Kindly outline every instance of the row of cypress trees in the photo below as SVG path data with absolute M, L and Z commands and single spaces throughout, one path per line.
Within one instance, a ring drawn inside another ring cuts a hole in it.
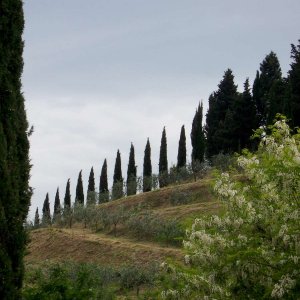
M 101 169 L 99 185 L 99 196 L 97 202 L 94 171 L 92 166 L 89 176 L 86 200 L 86 205 L 96 204 L 96 202 L 101 203 L 109 201 L 109 194 L 107 170 L 107 160 L 105 159 Z M 159 160 L 159 187 L 165 187 L 168 183 L 168 171 L 167 144 L 166 130 L 164 126 L 162 133 Z M 137 167 L 135 161 L 135 151 L 134 146 L 131 142 L 129 157 L 127 172 L 126 189 L 127 196 L 134 195 L 137 193 Z M 121 155 L 118 149 L 115 163 L 111 199 L 116 199 L 120 198 L 124 195 L 122 170 L 121 165 Z M 151 150 L 150 142 L 148 137 L 144 153 L 143 176 L 143 192 L 151 191 L 152 187 L 152 173 Z M 187 160 L 186 159 L 186 141 L 185 128 L 183 124 L 181 129 L 178 148 L 177 165 L 178 170 L 186 167 Z M 45 224 L 49 224 L 51 220 L 49 195 L 47 192 L 42 209 L 43 217 L 40 221 L 38 207 L 36 210 L 34 224 L 38 225 L 42 220 Z M 82 176 L 82 169 L 78 176 L 76 188 L 75 204 L 85 205 L 85 201 Z M 53 218 L 61 214 L 61 206 L 59 194 L 59 190 L 57 187 L 54 204 Z M 64 201 L 64 208 L 71 208 L 70 179 L 68 179 L 65 192 Z M 202 116 L 202 103 L 196 111 L 196 116 L 193 122 L 195 128 L 196 124 L 201 124 Z M 192 129 L 191 137 L 195 134 Z M 196 154 L 192 157 L 196 160 Z M 195 137 L 191 138 L 194 142 Z M 198 153 L 196 149 L 194 152 Z
M 217 90 L 209 96 L 209 106 L 206 116 L 206 123 L 203 127 L 203 103 L 199 103 L 193 119 L 191 133 L 192 155 L 192 167 L 196 167 L 198 163 L 203 163 L 205 159 L 210 160 L 220 153 L 228 153 L 239 152 L 244 148 L 254 148 L 256 143 L 251 140 L 252 131 L 260 126 L 266 126 L 272 123 L 276 113 L 284 113 L 290 120 L 291 126 L 300 126 L 300 44 L 296 46 L 292 44 L 291 56 L 292 60 L 291 69 L 288 73 L 287 78 L 283 78 L 279 62 L 275 53 L 271 51 L 260 65 L 260 69 L 257 73 L 251 90 L 248 77 L 244 84 L 244 91 L 240 94 L 234 82 L 234 76 L 231 69 L 226 70 Z M 168 175 L 167 144 L 166 131 L 163 127 L 160 150 L 159 163 L 159 186 L 164 188 L 168 183 Z M 128 197 L 137 193 L 137 169 L 135 163 L 134 147 L 131 143 L 126 184 Z M 143 176 L 143 192 L 151 191 L 152 187 L 152 177 L 151 148 L 149 139 L 147 139 L 144 155 Z M 121 155 L 118 149 L 115 164 L 111 199 L 117 199 L 123 196 L 123 180 L 121 166 Z M 107 162 L 105 158 L 101 171 L 99 190 L 99 203 L 109 201 L 109 196 L 107 173 Z M 182 125 L 178 149 L 177 169 L 186 167 L 186 144 L 185 129 Z M 92 167 L 90 172 L 86 204 L 96 204 L 94 171 Z M 82 172 L 80 171 L 77 182 L 75 203 L 84 204 L 84 197 L 82 179 Z M 69 193 L 70 181 L 68 180 L 64 205 L 71 206 L 71 197 Z

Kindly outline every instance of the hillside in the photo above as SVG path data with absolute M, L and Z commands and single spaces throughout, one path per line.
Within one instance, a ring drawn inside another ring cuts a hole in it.
M 94 263 L 101 265 L 119 266 L 125 264 L 145 264 L 155 262 L 162 262 L 168 257 L 180 261 L 182 258 L 182 250 L 179 242 L 177 246 L 161 242 L 154 239 L 141 238 L 133 235 L 132 232 L 119 224 L 116 233 L 110 229 L 100 229 L 96 231 L 89 228 L 84 228 L 83 224 L 77 223 L 70 228 L 59 228 L 54 226 L 46 228 L 41 228 L 30 232 L 30 242 L 27 249 L 27 254 L 25 258 L 27 265 L 38 265 L 46 260 L 56 262 L 70 261 Z M 138 208 L 138 217 L 146 212 L 152 216 L 153 215 L 162 220 L 169 220 L 178 222 L 183 229 L 191 223 L 194 218 L 202 214 L 208 214 L 219 211 L 220 205 L 213 197 L 211 187 L 211 179 L 204 179 L 196 182 L 172 186 L 157 190 L 117 200 L 97 206 L 96 210 L 102 211 L 104 210 L 113 211 L 121 207 L 130 213 L 134 210 Z

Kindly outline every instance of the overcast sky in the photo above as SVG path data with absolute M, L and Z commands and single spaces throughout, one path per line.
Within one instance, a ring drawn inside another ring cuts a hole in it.
M 25 15 L 23 92 L 25 96 L 29 123 L 34 126 L 36 132 L 30 137 L 32 165 L 31 184 L 34 189 L 30 218 L 38 205 L 40 213 L 45 196 L 49 191 L 52 214 L 56 188 L 60 187 L 60 196 L 62 203 L 67 179 L 71 179 L 71 192 L 73 201 L 78 174 L 82 168 L 85 192 L 90 168 L 94 165 L 97 189 L 102 163 L 106 157 L 108 161 L 108 175 L 111 183 L 117 149 L 121 151 L 123 177 L 126 177 L 130 142 L 135 146 L 138 174 L 142 174 L 144 149 L 149 136 L 151 146 L 153 171 L 157 172 L 159 151 L 162 128 L 166 125 L 169 165 L 176 163 L 180 128 L 185 123 L 189 160 L 191 148 L 189 136 L 193 117 L 199 101 L 203 99 L 205 111 L 209 94 L 215 90 L 227 68 L 232 68 L 240 92 L 247 76 L 252 82 L 259 65 L 267 54 L 272 50 L 278 55 L 284 76 L 288 70 L 290 62 L 290 43 L 297 44 L 300 37 L 300 0 L 253 0 L 249 1 L 235 0 L 147 0 L 24 0 Z

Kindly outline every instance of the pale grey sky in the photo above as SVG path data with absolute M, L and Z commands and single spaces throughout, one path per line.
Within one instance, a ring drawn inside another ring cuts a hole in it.
M 158 168 L 158 157 L 162 128 L 166 125 L 169 164 L 176 163 L 179 134 L 183 123 L 186 127 L 188 152 L 190 157 L 190 132 L 192 119 L 198 103 L 202 99 L 206 110 L 208 95 L 216 90 L 225 70 L 231 67 L 240 91 L 247 76 L 252 81 L 261 62 L 272 49 L 279 57 L 284 76 L 289 68 L 290 60 L 290 43 L 296 44 L 300 36 L 300 0 L 254 0 L 250 1 L 234 0 L 184 0 L 106 0 L 24 0 L 25 15 L 23 91 L 25 95 L 29 122 L 34 125 L 35 131 L 31 139 L 32 178 L 31 184 L 35 190 L 32 200 L 31 217 L 38 205 L 40 212 L 47 192 L 49 192 L 52 213 L 56 187 L 60 187 L 60 197 L 63 202 L 66 180 L 71 178 L 71 192 L 74 199 L 78 173 L 82 168 L 86 194 L 86 186 L 90 168 L 94 165 L 97 187 L 103 161 L 107 157 L 110 182 L 112 177 L 117 149 L 121 152 L 123 177 L 126 177 L 130 142 L 135 145 L 138 173 L 142 174 L 144 147 L 149 136 L 152 150 L 152 162 L 154 173 Z

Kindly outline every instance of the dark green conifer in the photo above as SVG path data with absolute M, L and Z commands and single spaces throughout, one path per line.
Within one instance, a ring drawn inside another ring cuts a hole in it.
M 93 167 L 92 166 L 90 173 L 88 182 L 87 197 L 87 205 L 91 205 L 96 204 L 95 186 L 95 182 L 94 173 Z
M 56 193 L 55 197 L 54 210 L 53 215 L 53 219 L 54 221 L 58 221 L 60 219 L 61 215 L 61 209 L 59 193 L 59 189 L 58 187 Z
M 149 139 L 148 137 L 147 141 L 144 154 L 143 174 L 143 192 L 146 192 L 151 191 L 152 187 L 152 173 L 151 154 L 151 149 Z
M 121 198 L 123 195 L 123 181 L 121 163 L 121 156 L 119 151 L 118 149 L 115 164 L 113 180 L 112 194 L 112 198 L 113 200 Z
M 100 178 L 99 189 L 99 203 L 107 202 L 109 199 L 108 181 L 107 170 L 107 160 L 105 159 L 103 164 L 102 166 Z
M 282 111 L 283 104 L 284 84 L 282 81 L 282 75 L 279 61 L 276 54 L 272 50 L 265 58 L 260 65 L 260 75 L 257 74 L 254 82 L 253 91 L 253 95 L 256 102 L 257 112 L 259 120 L 259 125 L 266 125 L 273 120 L 274 111 L 278 112 Z M 280 97 L 274 99 L 273 95 L 276 96 L 280 93 Z M 272 107 L 272 115 L 270 115 L 270 107 Z
M 127 194 L 128 196 L 133 195 L 135 195 L 137 191 L 137 168 L 135 162 L 135 152 L 133 144 L 131 143 L 130 151 L 129 155 L 129 159 L 127 173 Z
M 22 60 L 23 46 L 22 35 L 24 26 L 23 1 L 17 0 L 2 0 L 0 3 L 0 299 L 8 300 L 13 299 L 21 299 L 21 290 L 24 270 L 23 265 L 23 260 L 26 241 L 27 241 L 24 224 L 26 220 L 32 192 L 29 186 L 29 178 L 30 168 L 29 155 L 28 126 L 23 95 L 21 89 L 21 76 L 23 69 L 23 58 Z
M 203 115 L 203 106 L 202 102 L 200 102 L 195 114 L 192 124 L 191 136 L 192 152 L 192 162 L 196 162 L 196 161 L 200 163 L 204 161 L 205 145 L 205 139 L 204 130 L 202 125 Z
M 168 182 L 168 169 L 167 150 L 167 144 L 166 131 L 164 126 L 161 139 L 160 151 L 159 162 L 159 183 L 160 187 L 162 187 L 167 186 Z
M 64 200 L 64 210 L 67 210 L 71 208 L 71 201 L 70 186 L 70 179 L 68 179 L 66 187 L 65 195 Z
M 42 212 L 43 212 L 42 220 L 43 224 L 47 225 L 51 224 L 51 220 L 50 207 L 49 196 L 47 192 L 46 197 L 44 201 Z
M 291 123 L 293 127 L 296 126 L 300 127 L 300 38 L 298 41 L 299 44 L 296 46 L 293 44 L 291 44 L 291 59 L 292 57 L 291 69 L 288 73 L 288 80 L 290 92 L 290 95 L 285 106 L 285 110 L 287 114 L 291 119 Z
M 84 203 L 84 193 L 83 188 L 82 173 L 82 169 L 79 173 L 76 187 L 76 191 L 75 204 L 79 204 L 83 205 Z
M 234 111 L 233 107 L 239 95 L 237 91 L 237 87 L 234 83 L 234 77 L 231 70 L 229 68 L 225 73 L 222 80 L 218 86 L 218 90 L 209 96 L 209 108 L 206 117 L 206 128 L 205 126 L 207 140 L 206 141 L 206 153 L 208 158 L 210 158 L 214 155 L 221 153 L 230 153 L 234 151 L 232 145 L 233 140 L 232 127 L 232 123 L 234 120 Z
M 179 142 L 178 148 L 177 163 L 177 169 L 180 169 L 186 167 L 186 140 L 185 129 L 184 125 L 182 125 L 181 130 Z
M 38 209 L 37 207 L 36 209 L 34 222 L 34 226 L 35 228 L 39 227 L 40 223 L 40 219 Z

